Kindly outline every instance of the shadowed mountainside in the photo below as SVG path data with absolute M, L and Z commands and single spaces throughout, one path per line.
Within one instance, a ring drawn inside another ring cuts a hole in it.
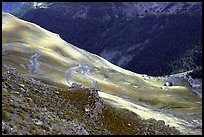
M 130 3 L 126 2 L 64 2 L 54 2 L 44 8 L 40 6 L 37 8 L 27 12 L 20 18 L 37 24 L 48 30 L 59 34 L 63 39 L 76 46 L 98 55 L 117 65 L 134 72 L 156 76 L 160 76 L 180 72 L 197 69 L 197 67 L 202 67 L 201 59 L 202 51 L 202 3 L 184 2 L 134 2 Z

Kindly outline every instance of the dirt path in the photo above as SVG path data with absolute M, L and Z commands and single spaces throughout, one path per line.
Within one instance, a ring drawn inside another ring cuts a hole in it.
M 75 72 L 76 74 L 76 70 L 82 68 L 83 69 L 81 75 L 86 76 L 84 77 L 88 78 L 91 82 L 92 80 L 93 86 L 97 91 L 99 89 L 97 85 L 97 82 L 90 76 L 88 74 L 91 68 L 92 68 L 91 65 L 87 64 L 78 64 L 80 65 L 67 69 L 67 70 L 65 75 L 68 86 L 71 87 L 72 84 L 71 83 L 69 79 L 70 78 L 70 74 L 71 72 Z

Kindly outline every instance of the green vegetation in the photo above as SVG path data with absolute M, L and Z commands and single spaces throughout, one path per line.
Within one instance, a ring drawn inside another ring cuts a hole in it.
M 193 47 L 195 48 L 190 49 L 185 52 L 185 54 L 180 57 L 175 61 L 170 64 L 173 69 L 172 75 L 173 74 L 174 74 L 187 71 L 189 70 L 193 70 L 195 71 L 195 75 L 192 75 L 199 78 L 203 77 L 202 76 L 202 45 L 200 41 L 198 44 Z
M 202 78 L 202 66 L 201 66 L 197 68 L 192 71 L 193 72 L 188 73 L 188 75 L 189 75 L 193 78 Z
M 6 112 L 3 110 L 2 111 L 2 120 L 7 121 L 11 120 L 10 119 Z
M 115 108 L 111 108 L 107 106 L 108 107 L 105 107 L 102 114 L 103 116 L 100 120 L 108 130 L 112 131 L 114 134 L 121 135 L 127 134 L 128 135 L 133 134 L 131 135 L 135 134 L 134 127 L 135 128 L 138 128 L 134 126 L 138 126 L 142 125 L 138 123 L 140 121 L 135 121 L 132 115 L 127 112 L 127 111 Z M 139 133 L 135 133 L 137 134 L 141 134 L 142 133 L 137 132 Z M 144 128 L 146 127 L 142 127 L 140 128 Z M 130 125 L 132 126 L 127 126 Z

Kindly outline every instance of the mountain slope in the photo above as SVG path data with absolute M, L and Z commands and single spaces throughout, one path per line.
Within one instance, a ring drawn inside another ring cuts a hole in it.
M 110 105 L 119 108 L 126 109 L 135 113 L 145 119 L 152 118 L 165 121 L 165 123 L 175 127 L 185 134 L 193 134 L 192 127 L 198 126 L 202 126 L 202 119 L 201 110 L 202 99 L 192 92 L 194 90 L 190 85 L 187 79 L 183 77 L 172 76 L 167 78 L 163 77 L 153 77 L 137 74 L 126 70 L 112 64 L 106 60 L 96 55 L 76 47 L 64 41 L 56 34 L 48 31 L 32 23 L 21 20 L 7 13 L 2 13 L 2 54 L 3 64 L 12 66 L 25 76 L 32 77 L 40 82 L 50 84 L 59 88 L 66 89 L 73 86 L 73 83 L 77 83 L 82 85 L 87 88 L 95 88 L 102 99 Z M 167 81 L 171 81 L 175 82 L 173 86 L 163 86 Z M 186 127 L 188 123 L 191 127 Z
M 155 76 L 159 76 L 186 71 L 194 69 L 198 66 L 202 66 L 201 61 L 201 54 L 194 52 L 192 54 L 184 63 L 180 61 L 182 58 L 186 58 L 186 54 L 197 46 L 198 51 L 202 51 L 202 3 L 184 2 L 135 2 L 131 3 L 125 2 L 102 2 L 98 3 L 86 2 L 54 2 L 46 8 L 37 8 L 30 11 L 21 17 L 23 19 L 38 24 L 46 29 L 59 34 L 62 38 L 78 47 L 101 56 L 102 57 L 115 64 L 131 71 Z
M 2 2 L 2 11 L 6 12 L 10 12 L 9 13 L 16 9 L 17 8 L 24 4 L 24 2 Z
M 37 81 L 33 78 L 24 76 L 11 66 L 3 65 L 2 68 L 3 72 L 2 81 L 2 130 L 3 135 L 11 134 L 18 135 L 65 135 L 93 135 L 91 134 L 104 135 L 125 135 L 177 135 L 181 133 L 173 127 L 166 126 L 164 122 L 153 119 L 146 120 L 142 119 L 137 115 L 127 110 L 113 107 L 109 105 L 100 98 L 95 90 L 84 88 L 80 88 L 64 89 Z

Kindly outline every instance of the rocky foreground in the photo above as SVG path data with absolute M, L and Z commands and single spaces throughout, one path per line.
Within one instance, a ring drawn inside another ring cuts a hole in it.
M 170 127 L 164 123 L 164 121 L 152 119 L 144 120 L 134 113 L 127 110 L 111 106 L 102 100 L 98 95 L 97 91 L 92 89 L 74 87 L 72 88 L 59 88 L 59 85 L 52 83 L 52 85 L 44 80 L 44 82 L 21 74 L 14 68 L 10 66 L 3 65 L 2 68 L 2 134 L 5 135 L 27 135 L 38 135 L 42 134 L 45 135 L 62 134 L 73 135 L 112 134 L 154 135 L 177 135 L 181 133 L 174 127 Z

